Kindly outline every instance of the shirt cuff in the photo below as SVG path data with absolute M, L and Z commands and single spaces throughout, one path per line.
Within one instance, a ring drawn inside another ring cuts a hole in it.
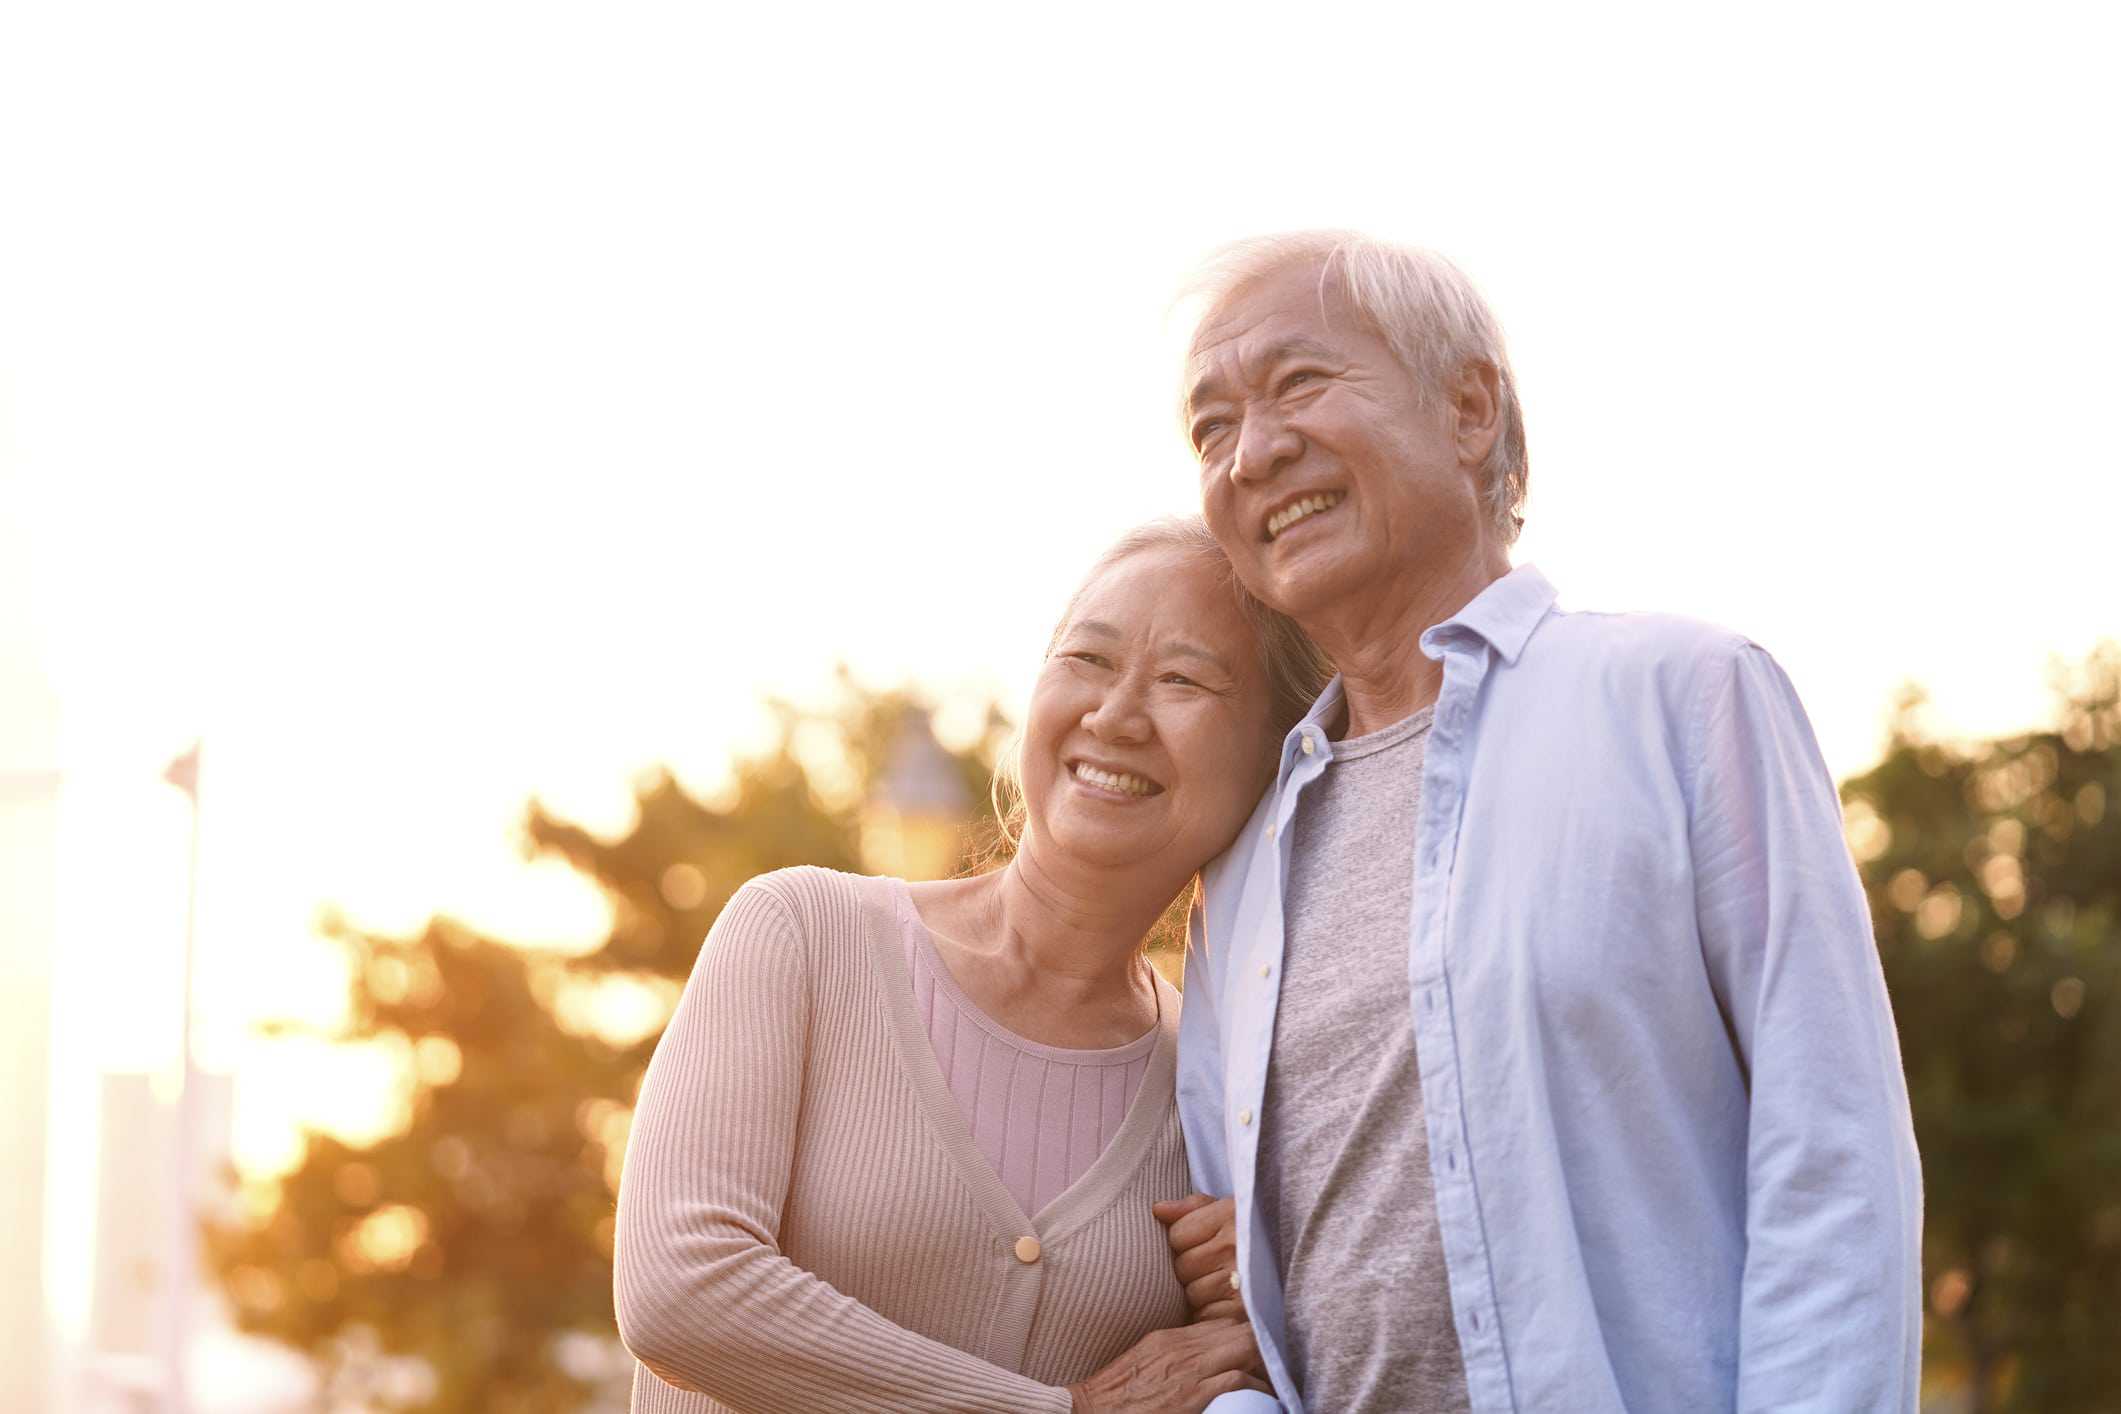
M 1218 1396 L 1207 1406 L 1205 1414 L 1280 1414 L 1284 1407 L 1274 1396 L 1257 1391 L 1241 1390 Z

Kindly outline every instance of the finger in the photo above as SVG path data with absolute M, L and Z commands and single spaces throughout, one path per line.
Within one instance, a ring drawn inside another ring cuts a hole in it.
M 1192 1380 L 1187 1401 L 1179 1407 L 1190 1409 L 1203 1409 L 1218 1396 L 1248 1390 L 1273 1395 L 1272 1386 L 1256 1376 L 1243 1371 L 1231 1370 L 1197 1376 Z
M 1229 1272 L 1235 1268 L 1235 1253 L 1229 1244 L 1218 1242 L 1212 1244 L 1197 1246 L 1178 1252 L 1173 1261 L 1174 1270 L 1181 1282 L 1187 1284 L 1216 1272 Z
M 1214 1203 L 1215 1199 L 1206 1194 L 1192 1193 L 1178 1199 L 1162 1200 L 1152 1203 L 1152 1212 L 1162 1222 L 1168 1224 L 1178 1218 Z
M 1220 1369 L 1250 1369 L 1259 1359 L 1256 1341 L 1250 1325 L 1246 1321 L 1208 1322 L 1189 1329 L 1204 1333 L 1207 1343 L 1202 1351 Z
M 1175 1249 L 1194 1246 L 1207 1242 L 1226 1229 L 1234 1231 L 1234 1202 L 1229 1199 L 1217 1199 L 1189 1207 L 1185 1214 L 1170 1224 L 1170 1240 Z
M 1197 1311 L 1213 1302 L 1229 1298 L 1237 1294 L 1230 1269 L 1219 1267 L 1185 1285 L 1185 1292 L 1189 1305 Z
M 1195 1311 L 1194 1318 L 1196 1322 L 1224 1319 L 1242 1319 L 1244 1315 L 1242 1303 L 1236 1297 L 1226 1297 L 1199 1308 Z
M 1242 1372 L 1233 1371 L 1214 1376 L 1200 1383 L 1201 1392 L 1212 1396 L 1246 1390 L 1252 1390 L 1270 1395 L 1274 1393 L 1271 1385 L 1256 1377 Z

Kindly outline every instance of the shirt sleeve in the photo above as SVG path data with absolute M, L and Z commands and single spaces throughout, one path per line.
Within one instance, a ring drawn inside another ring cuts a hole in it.
M 781 1208 L 790 1178 L 809 1039 L 810 992 L 804 937 L 780 897 L 756 880 L 739 891 L 716 922 L 650 1064 L 636 1111 L 618 1199 L 614 1279 L 615 1310 L 622 1340 L 647 1369 L 667 1383 L 757 1413 L 901 1409 L 1068 1414 L 1070 1396 L 899 1326 L 790 1261 L 777 1247 Z
M 1189 915 L 1183 1002 L 1180 1015 L 1176 1094 L 1194 1190 L 1217 1197 L 1234 1195 L 1224 1127 L 1224 1074 L 1211 964 L 1205 953 L 1205 889 Z
M 1772 657 L 1748 643 L 1713 668 L 1701 691 L 1689 822 L 1700 933 L 1707 966 L 1747 1077 L 1749 1097 L 1745 1263 L 1741 1295 L 1736 1409 L 1914 1410 L 1917 1401 L 1921 1324 L 1919 1167 L 1896 1035 L 1865 899 L 1843 840 L 1838 798 L 1794 689 Z

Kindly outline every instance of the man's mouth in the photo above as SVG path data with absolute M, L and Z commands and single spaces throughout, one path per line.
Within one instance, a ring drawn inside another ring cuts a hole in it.
M 1129 796 L 1144 797 L 1160 794 L 1164 788 L 1155 782 L 1129 772 L 1110 770 L 1079 760 L 1071 764 L 1071 772 L 1077 780 L 1091 786 Z
M 1337 506 L 1345 499 L 1345 491 L 1327 491 L 1306 496 L 1275 511 L 1267 517 L 1264 527 L 1264 537 L 1269 543 L 1290 527 L 1314 515 Z

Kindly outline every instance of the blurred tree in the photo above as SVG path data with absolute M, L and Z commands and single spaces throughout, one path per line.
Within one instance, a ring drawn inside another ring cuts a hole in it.
M 1884 760 L 1843 787 L 1850 843 L 1861 865 L 1901 1039 L 1926 1182 L 1927 1368 L 1935 1385 L 1955 1387 L 1966 1411 L 2121 1411 L 2121 1350 L 2113 1313 L 2121 1308 L 2121 652 L 2109 646 L 2058 679 L 2059 729 L 1966 747 L 1927 740 L 1914 726 L 1918 697 L 1905 702 Z
M 380 1046 L 398 1059 L 409 1099 L 403 1130 L 363 1149 L 312 1134 L 304 1160 L 245 1220 L 208 1229 L 207 1251 L 241 1327 L 289 1344 L 316 1359 L 333 1406 L 542 1414 L 586 1408 L 599 1390 L 623 1389 L 627 1365 L 615 1347 L 610 1288 L 613 1201 L 635 1090 L 710 922 L 736 887 L 754 874 L 797 863 L 860 868 L 859 807 L 921 703 L 905 693 L 866 693 L 847 681 L 841 708 L 821 715 L 778 705 L 778 746 L 739 767 L 723 798 L 701 801 L 662 773 L 636 787 L 637 821 L 625 837 L 610 841 L 530 807 L 525 850 L 564 859 L 603 888 L 615 908 L 611 934 L 589 954 L 572 957 L 517 948 L 439 918 L 415 938 L 376 937 L 334 922 L 328 926 L 351 960 L 350 1017 L 334 1038 Z M 981 741 L 946 758 L 964 780 L 970 858 L 1006 723 L 990 710 Z

